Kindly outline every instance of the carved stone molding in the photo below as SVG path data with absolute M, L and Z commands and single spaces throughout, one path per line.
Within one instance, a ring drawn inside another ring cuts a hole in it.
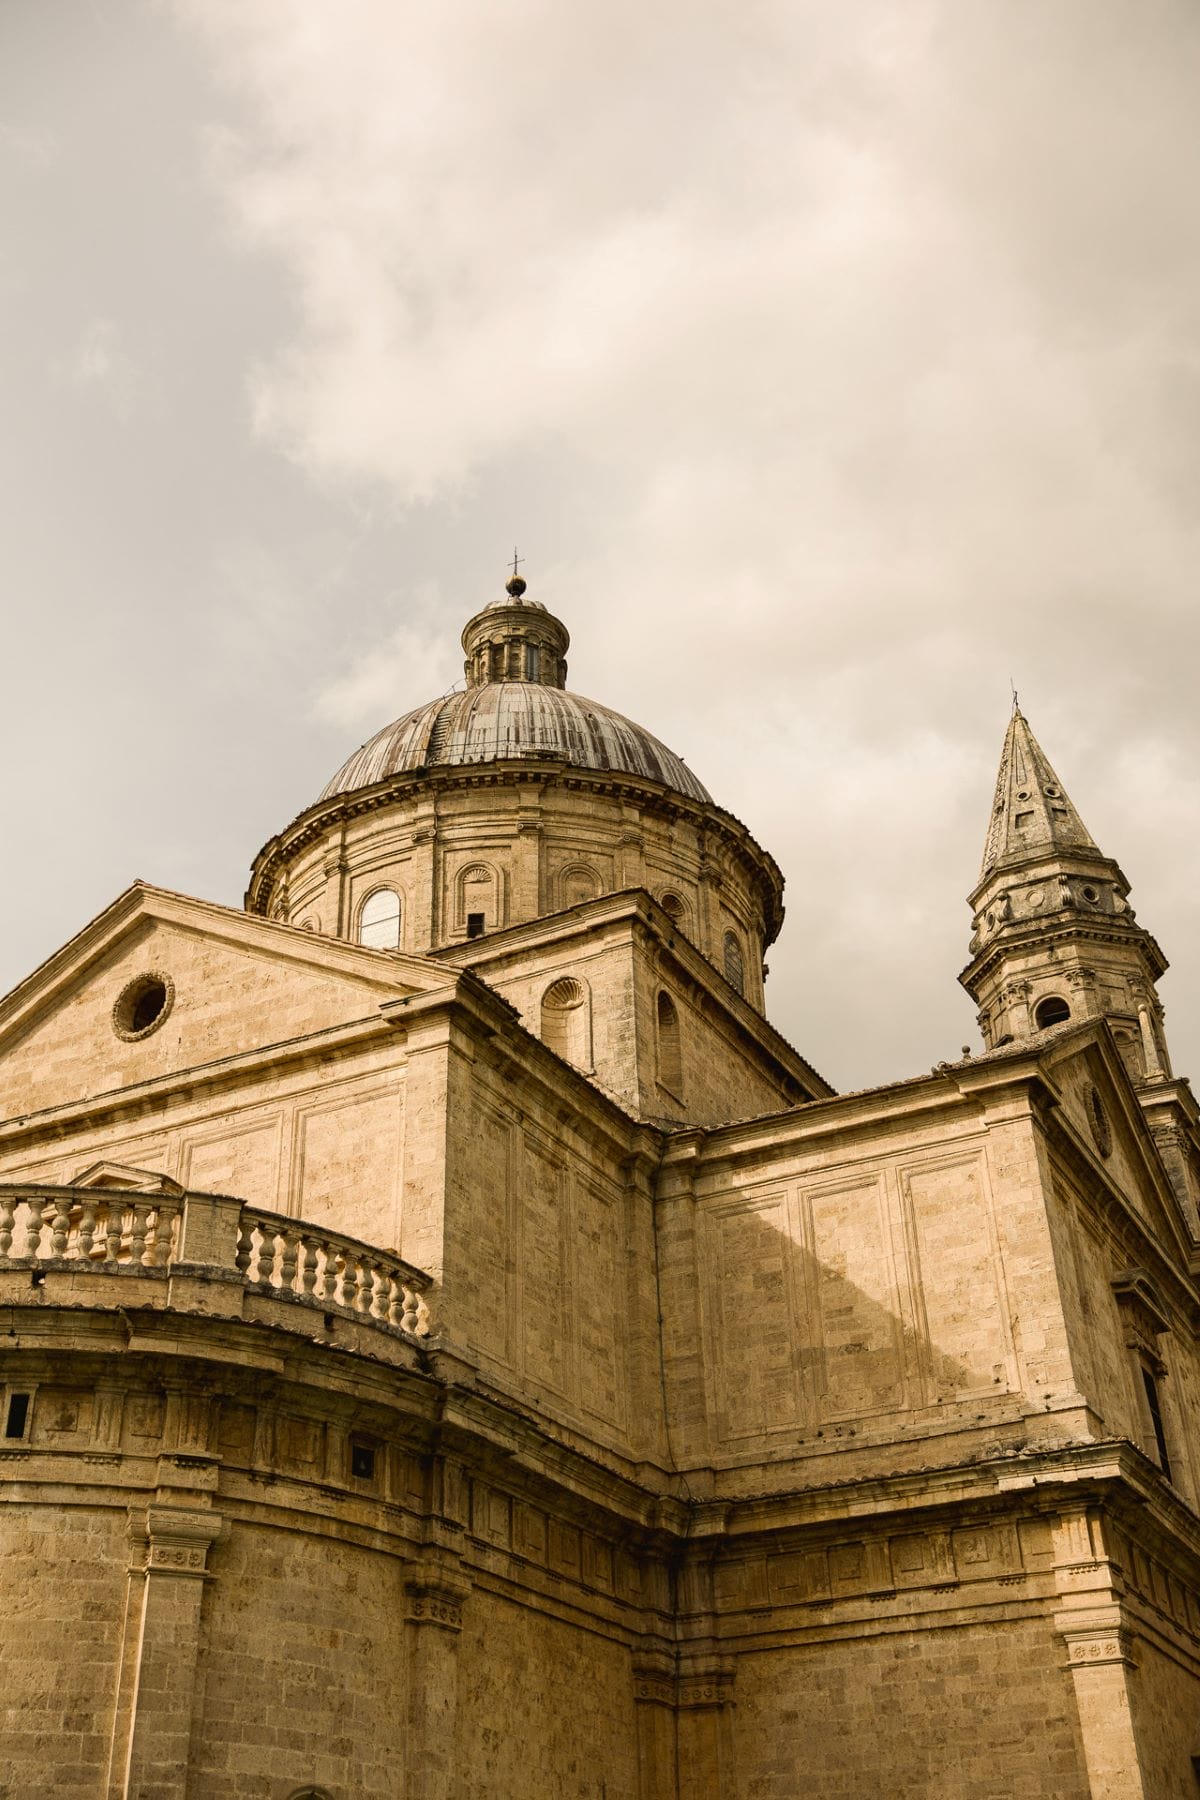
M 662 1652 L 643 1652 L 633 1657 L 634 1698 L 639 1704 L 664 1706 L 689 1711 L 727 1707 L 732 1704 L 735 1672 L 734 1665 L 726 1661 L 692 1663 L 689 1667 L 677 1670 L 670 1655 Z
M 1094 1668 L 1117 1664 L 1136 1669 L 1137 1664 L 1132 1652 L 1132 1636 L 1127 1630 L 1121 1629 L 1113 1633 L 1102 1633 L 1068 1637 L 1066 1641 L 1068 1668 Z
M 142 1517 L 135 1514 L 131 1522 L 136 1545 L 140 1539 L 142 1561 L 134 1567 L 150 1573 L 204 1579 L 207 1573 L 207 1556 L 209 1548 L 224 1532 L 224 1519 L 211 1511 L 191 1510 L 151 1504 Z
M 668 1669 L 641 1663 L 634 1659 L 634 1697 L 636 1703 L 674 1707 L 676 1696 L 676 1686 L 674 1674 Z
M 429 1626 L 456 1633 L 462 1629 L 464 1604 L 472 1585 L 467 1578 L 445 1564 L 416 1564 L 405 1579 L 405 1621 L 415 1626 Z
M 462 1628 L 462 1596 L 450 1594 L 441 1588 L 418 1588 L 406 1587 L 405 1621 L 417 1625 L 431 1625 L 456 1632 Z
M 677 1704 L 680 1709 L 718 1708 L 730 1705 L 733 1700 L 734 1670 L 730 1665 L 705 1671 L 681 1673 L 677 1687 Z

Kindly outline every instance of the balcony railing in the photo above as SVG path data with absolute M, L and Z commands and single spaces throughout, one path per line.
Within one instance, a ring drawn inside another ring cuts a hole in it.
M 201 1276 L 212 1270 L 228 1280 L 239 1278 L 246 1292 L 295 1301 L 425 1339 L 432 1331 L 427 1300 L 432 1278 L 392 1254 L 341 1234 L 221 1196 L 22 1184 L 0 1184 L 0 1269 L 128 1272 L 142 1277 Z

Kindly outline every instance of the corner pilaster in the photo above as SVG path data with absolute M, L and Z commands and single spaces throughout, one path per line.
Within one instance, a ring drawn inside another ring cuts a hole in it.
M 406 1794 L 410 1800 L 448 1800 L 453 1784 L 458 1698 L 458 1653 L 464 1606 L 472 1585 L 458 1566 L 436 1554 L 414 1563 L 405 1579 L 405 1633 L 407 1658 L 408 1720 Z
M 1066 1665 L 1073 1683 L 1091 1800 L 1154 1800 L 1145 1790 L 1136 1743 L 1129 1678 L 1136 1665 L 1133 1652 L 1134 1638 L 1122 1605 L 1115 1572 L 1103 1546 L 1101 1521 L 1082 1509 L 1059 1516 L 1054 1529 L 1056 1578 L 1061 1603 L 1052 1622 L 1066 1650 Z
M 200 1642 L 201 1604 L 209 1549 L 222 1533 L 225 1522 L 214 1512 L 153 1503 L 130 1520 L 135 1560 L 131 1563 L 127 1634 L 110 1757 L 109 1793 L 113 1800 L 185 1800 L 195 1685 Z

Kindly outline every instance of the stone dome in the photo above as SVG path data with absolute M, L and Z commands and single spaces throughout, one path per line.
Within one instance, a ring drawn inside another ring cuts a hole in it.
M 342 765 L 318 799 L 261 849 L 251 871 L 246 910 L 370 947 L 435 956 L 610 896 L 647 892 L 690 943 L 758 1010 L 763 1006 L 762 955 L 782 922 L 782 876 L 743 825 L 719 807 L 686 764 L 657 738 L 613 709 L 566 690 L 568 631 L 542 604 L 525 599 L 525 584 L 514 572 L 503 597 L 479 609 L 462 630 L 465 689 L 428 701 L 380 730 Z
M 467 689 L 434 699 L 383 728 L 348 759 L 322 791 L 320 802 L 333 799 L 409 771 L 500 761 L 543 759 L 590 771 L 625 773 L 653 781 L 702 804 L 713 804 L 708 791 L 679 757 L 645 729 L 606 706 L 565 690 L 567 630 L 542 604 L 524 598 L 525 583 L 514 575 L 504 599 L 489 604 L 471 618 L 462 632 Z
M 711 804 L 711 795 L 681 759 L 644 728 L 601 704 L 544 683 L 505 679 L 487 682 L 425 704 L 382 729 L 349 758 L 321 793 L 322 801 L 360 789 L 400 773 L 426 768 L 518 759 L 549 759 L 587 770 L 623 772 L 651 780 L 702 803 Z

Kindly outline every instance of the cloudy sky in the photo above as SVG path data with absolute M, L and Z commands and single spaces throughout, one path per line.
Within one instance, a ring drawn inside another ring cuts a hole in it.
M 848 6 L 792 0 L 440 0 L 9 0 L 0 15 L 1 563 L 4 579 L 2 988 L 16 981 L 137 876 L 237 905 L 253 853 L 376 727 L 457 679 L 461 622 L 499 589 L 515 541 L 531 588 L 571 629 L 571 686 L 634 716 L 672 744 L 780 861 L 788 881 L 788 920 L 771 957 L 770 1008 L 779 1027 L 840 1087 L 916 1073 L 978 1038 L 957 982 L 1011 681 L 1091 832 L 1130 875 L 1136 907 L 1175 964 L 1162 986 L 1177 1067 L 1200 1074 L 1198 618 L 1200 547 L 1200 13 L 1191 0 L 858 0 Z

